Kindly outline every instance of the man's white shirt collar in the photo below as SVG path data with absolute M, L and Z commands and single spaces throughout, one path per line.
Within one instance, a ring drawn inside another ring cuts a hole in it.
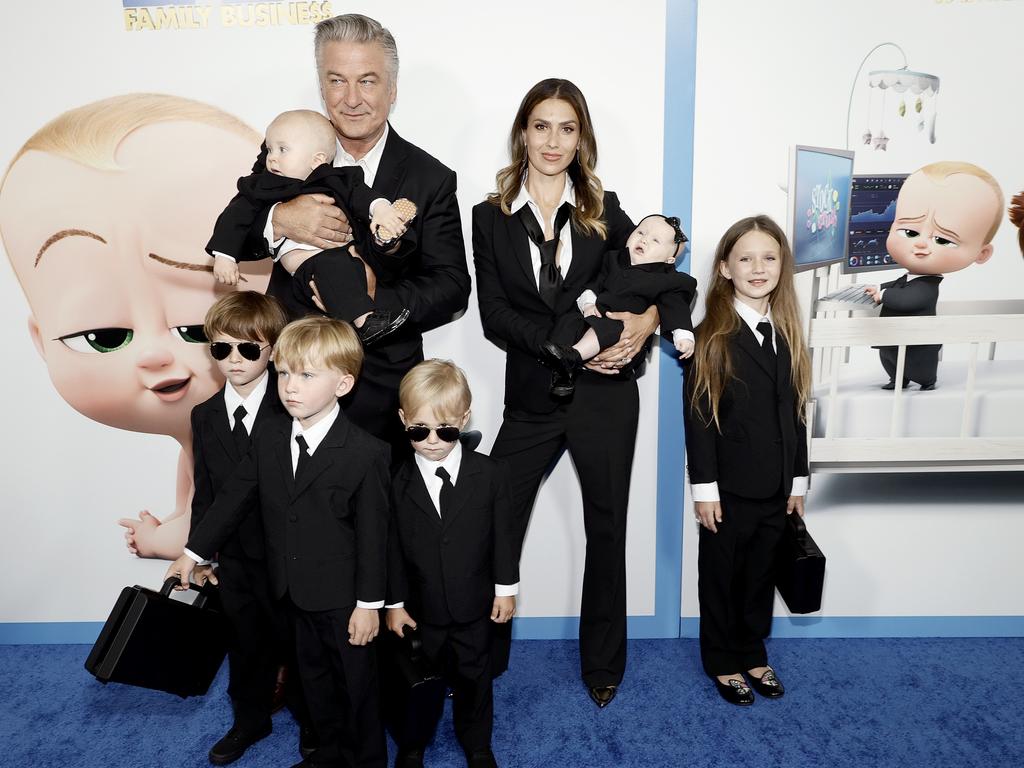
M 383 133 L 373 147 L 361 158 L 357 161 L 353 156 L 346 151 L 339 140 L 337 144 L 337 150 L 334 162 L 334 167 L 360 166 L 363 170 L 366 186 L 373 186 L 390 129 L 389 125 L 386 121 Z

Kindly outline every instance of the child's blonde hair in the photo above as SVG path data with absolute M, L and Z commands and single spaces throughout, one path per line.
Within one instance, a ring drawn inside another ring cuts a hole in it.
M 983 169 L 971 163 L 960 161 L 941 161 L 921 167 L 918 171 L 939 184 L 948 177 L 955 174 L 964 174 L 973 176 L 983 181 L 995 193 L 998 203 L 994 210 L 993 220 L 985 239 L 984 244 L 991 243 L 1000 226 L 1005 205 L 1005 197 L 999 184 L 993 176 Z
M 235 291 L 220 297 L 207 311 L 204 322 L 204 333 L 209 340 L 220 334 L 243 340 L 259 340 L 274 346 L 283 328 L 288 324 L 286 312 L 280 302 L 273 297 L 252 291 Z
M 322 316 L 311 315 L 288 324 L 279 335 L 273 354 L 274 364 L 298 371 L 307 366 L 318 367 L 349 374 L 358 379 L 364 357 L 362 345 L 354 329 L 346 322 Z
M 401 408 L 407 417 L 418 412 L 421 408 L 429 407 L 437 419 L 452 420 L 460 419 L 470 410 L 472 397 L 466 376 L 462 369 L 449 360 L 429 359 L 416 365 L 402 379 L 399 390 L 399 400 Z

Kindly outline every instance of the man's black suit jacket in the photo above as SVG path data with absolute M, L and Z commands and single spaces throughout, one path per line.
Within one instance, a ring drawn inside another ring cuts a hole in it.
M 238 451 L 229 424 L 229 419 L 222 389 L 207 400 L 195 406 L 191 414 L 192 442 L 194 454 L 194 492 L 191 507 L 191 531 L 196 529 L 228 479 L 235 472 L 246 453 Z M 264 556 L 263 529 L 258 506 L 253 503 L 246 512 L 235 534 L 227 539 L 219 551 L 223 554 L 258 559 Z M 269 378 L 266 391 L 254 420 L 252 434 L 256 434 L 268 421 L 285 414 L 277 393 L 273 370 L 267 372 Z
M 400 137 L 392 126 L 389 131 L 373 185 L 374 192 L 391 201 L 404 197 L 417 205 L 417 215 L 409 228 L 417 249 L 405 256 L 401 276 L 390 283 L 378 280 L 375 301 L 381 307 L 410 309 L 409 319 L 401 329 L 367 350 L 368 367 L 392 369 L 396 389 L 401 376 L 422 358 L 422 332 L 450 322 L 453 316 L 466 308 L 470 289 L 461 221 L 456 194 L 456 174 L 432 156 Z M 257 219 L 245 247 L 256 260 L 270 255 L 263 235 L 266 215 Z M 291 278 L 280 264 L 274 264 L 267 293 L 283 295 Z M 253 167 L 253 172 L 264 171 L 264 150 Z
M 604 216 L 608 229 L 607 240 L 596 235 L 584 235 L 572 228 L 572 260 L 553 308 L 549 307 L 540 296 L 533 270 L 528 236 L 518 217 L 505 215 L 499 206 L 485 201 L 473 207 L 473 251 L 481 320 L 486 336 L 506 346 L 505 405 L 512 409 L 540 414 L 551 413 L 560 403 L 550 395 L 551 370 L 539 361 L 540 346 L 562 324 L 578 322 L 579 314 L 576 299 L 588 285 L 595 283 L 602 269 L 606 250 L 622 248 L 634 225 L 621 209 L 616 194 L 606 191 L 604 195 Z
M 274 599 L 288 595 L 293 603 L 304 612 L 347 608 L 359 601 L 374 602 L 384 600 L 388 522 L 389 448 L 354 425 L 341 412 L 298 479 L 293 478 L 291 448 L 292 419 L 286 415 L 267 422 L 254 436 L 252 447 L 189 538 L 187 549 L 207 558 L 220 549 L 240 523 L 250 502 L 258 496 L 263 525 L 267 564 Z
M 934 316 L 939 295 L 939 286 L 943 278 L 943 275 L 923 275 L 908 281 L 906 274 L 897 279 L 880 285 L 884 292 L 882 297 L 880 317 L 918 316 Z
M 790 351 L 781 335 L 776 333 L 777 359 L 774 371 L 749 326 L 740 320 L 740 329 L 729 339 L 734 376 L 726 385 L 719 402 L 720 431 L 710 418 L 711 410 L 706 397 L 693 409 L 687 392 L 686 425 L 687 462 L 690 480 L 693 484 L 717 482 L 720 490 L 751 499 L 770 498 L 781 490 L 787 496 L 791 493 L 793 477 L 808 475 L 806 427 L 797 411 L 795 394 L 790 374 Z M 689 385 L 694 381 L 691 369 Z
M 464 451 L 451 506 L 442 520 L 432 502 L 415 461 L 411 459 L 401 465 L 391 486 L 392 524 L 389 533 L 388 576 L 388 604 L 403 602 L 413 619 L 431 624 L 469 623 L 489 615 L 493 604 L 495 584 L 514 584 L 519 582 L 517 537 L 514 524 L 506 465 L 476 452 Z

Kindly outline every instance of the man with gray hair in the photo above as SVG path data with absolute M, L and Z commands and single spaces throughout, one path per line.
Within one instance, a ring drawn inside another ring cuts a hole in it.
M 410 317 L 400 330 L 366 351 L 363 372 L 352 396 L 342 403 L 349 418 L 372 434 L 391 443 L 395 463 L 411 451 L 398 417 L 398 386 L 405 373 L 423 359 L 422 332 L 446 324 L 467 307 L 470 284 L 456 192 L 456 174 L 426 152 L 401 138 L 387 120 L 397 96 L 398 54 L 394 37 L 379 22 L 359 14 L 345 14 L 321 21 L 315 29 L 315 58 L 323 104 L 338 136 L 339 148 L 333 164 L 361 166 L 365 182 L 386 199 L 408 198 L 417 205 L 417 215 L 410 227 L 418 248 L 408 256 L 397 279 L 383 283 L 368 269 L 366 280 L 378 305 L 409 308 Z M 345 215 L 329 196 L 314 193 L 274 206 L 246 243 L 256 257 L 263 257 L 284 238 L 325 249 L 349 240 L 351 229 Z M 290 294 L 289 274 L 275 263 L 268 292 L 284 299 Z M 298 307 L 289 307 L 290 314 L 302 314 Z M 253 170 L 262 170 L 263 154 Z

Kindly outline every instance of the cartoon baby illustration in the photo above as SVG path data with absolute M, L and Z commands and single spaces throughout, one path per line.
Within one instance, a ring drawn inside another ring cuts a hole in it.
M 216 392 L 223 383 L 207 352 L 201 324 L 208 307 L 227 287 L 215 283 L 204 247 L 224 200 L 230 196 L 240 168 L 247 168 L 260 144 L 259 133 L 215 107 L 180 97 L 155 94 L 129 94 L 95 102 L 63 113 L 36 132 L 14 156 L 0 185 L 0 237 L 30 307 L 29 332 L 59 394 L 72 407 L 92 420 L 124 430 L 170 435 L 181 445 L 174 507 L 160 519 L 148 511 L 121 520 L 130 550 L 142 557 L 177 558 L 187 538 L 192 487 L 191 408 Z M 268 275 L 267 264 L 254 264 L 238 288 L 265 291 Z

